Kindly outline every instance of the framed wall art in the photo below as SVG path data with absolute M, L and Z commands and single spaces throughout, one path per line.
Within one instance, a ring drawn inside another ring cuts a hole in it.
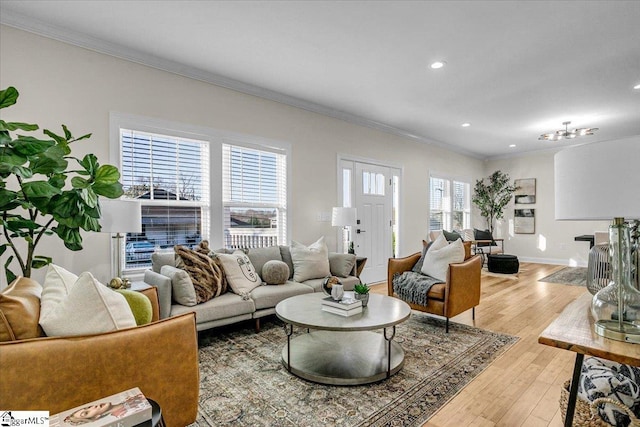
M 535 234 L 535 209 L 514 209 L 514 232 L 517 234 Z
M 514 194 L 516 204 L 532 204 L 536 203 L 536 178 L 529 178 L 527 179 L 516 179 L 514 183 L 516 187 L 518 187 Z

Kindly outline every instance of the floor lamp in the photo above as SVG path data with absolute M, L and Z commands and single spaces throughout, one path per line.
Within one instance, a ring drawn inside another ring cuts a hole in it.
M 115 242 L 112 246 L 112 253 L 115 247 L 116 255 L 116 273 L 115 277 L 121 278 L 122 274 L 122 241 L 126 236 L 121 233 L 138 233 L 142 232 L 141 221 L 141 202 L 118 199 L 114 200 L 105 199 L 101 199 L 100 203 L 102 215 L 100 221 L 102 227 L 101 232 L 108 233 L 112 233 L 112 238 Z
M 592 311 L 595 322 L 595 331 L 598 335 L 615 340 L 640 343 L 640 291 L 632 285 L 631 274 L 632 269 L 631 254 L 632 250 L 629 229 L 625 219 L 640 219 L 640 173 L 638 167 L 640 156 L 640 135 L 631 138 L 583 145 L 565 149 L 555 154 L 554 162 L 555 176 L 555 219 L 560 220 L 613 220 L 609 228 L 612 278 L 608 285 L 593 296 Z
M 351 238 L 348 227 L 351 226 L 355 226 L 357 223 L 357 219 L 356 208 L 340 207 L 333 207 L 332 212 L 332 226 L 341 227 L 348 232 L 347 245 L 349 253 L 353 253 L 351 246 Z M 344 233 L 343 235 L 343 242 L 344 240 Z

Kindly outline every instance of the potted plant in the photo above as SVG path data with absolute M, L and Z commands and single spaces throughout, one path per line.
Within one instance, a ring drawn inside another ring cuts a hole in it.
M 502 219 L 505 206 L 508 204 L 517 188 L 514 184 L 511 184 L 509 175 L 498 170 L 488 177 L 476 181 L 472 201 L 479 209 L 482 216 L 486 219 L 489 232 L 493 235 L 495 220 Z
M 0 226 L 3 237 L 0 247 L 0 257 L 9 249 L 12 253 L 8 256 L 4 264 L 7 281 L 12 282 L 16 276 L 8 267 L 16 259 L 23 277 L 31 277 L 32 268 L 41 268 L 52 262 L 51 256 L 36 255 L 35 250 L 44 235 L 57 235 L 68 249 L 75 251 L 82 250 L 82 237 L 80 230 L 101 231 L 99 220 L 101 216 L 99 197 L 118 198 L 123 194 L 119 171 L 115 166 L 99 164 L 95 155 L 87 154 L 81 159 L 71 156 L 71 143 L 90 138 L 91 134 L 75 138 L 66 126 L 62 125 L 63 135 L 58 135 L 48 130 L 43 130 L 45 137 L 19 135 L 13 136 L 9 133 L 15 131 L 32 132 L 40 129 L 37 124 L 0 121 Z M 13 86 L 0 91 L 0 109 L 15 105 L 19 94 Z
M 355 299 L 363 301 L 362 302 L 362 306 L 365 307 L 367 306 L 369 298 L 369 294 L 370 288 L 367 284 L 363 283 L 359 283 L 354 286 L 354 293 Z

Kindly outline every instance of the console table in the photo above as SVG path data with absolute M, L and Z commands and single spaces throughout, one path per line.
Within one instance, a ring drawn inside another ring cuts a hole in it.
M 537 340 L 542 344 L 575 352 L 576 356 L 571 384 L 569 397 L 564 425 L 568 427 L 572 425 L 578 389 L 578 384 L 583 360 L 585 355 L 598 357 L 629 365 L 640 366 L 640 344 L 634 344 L 608 339 L 597 335 L 594 330 L 594 320 L 591 314 L 591 308 L 592 294 L 586 293 L 565 308 L 561 313 L 542 333 Z

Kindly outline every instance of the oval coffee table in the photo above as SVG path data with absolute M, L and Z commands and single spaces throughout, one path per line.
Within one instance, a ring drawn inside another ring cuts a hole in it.
M 404 351 L 398 343 L 393 341 L 396 331 L 396 325 L 408 319 L 411 313 L 410 307 L 404 301 L 386 296 L 371 294 L 368 304 L 361 313 L 346 317 L 323 311 L 321 302 L 326 296 L 323 292 L 296 296 L 284 300 L 276 305 L 275 310 L 277 315 L 285 324 L 287 343 L 282 352 L 282 362 L 289 372 L 302 378 L 318 383 L 336 385 L 354 385 L 371 383 L 387 378 L 399 371 L 404 363 Z M 313 331 L 292 338 L 294 326 L 305 328 Z M 378 329 L 384 329 L 383 334 L 371 332 Z

